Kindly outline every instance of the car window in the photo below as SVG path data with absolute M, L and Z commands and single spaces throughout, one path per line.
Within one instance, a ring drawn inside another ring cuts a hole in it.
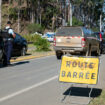
M 85 28 L 83 28 L 83 32 L 86 38 L 87 37 L 92 37 L 93 33 L 93 31 L 89 29 Z
M 77 27 L 63 27 L 57 31 L 56 36 L 82 36 L 82 32 L 81 28 Z
M 48 35 L 50 34 L 46 35 L 47 37 L 51 37 L 52 38 L 55 36 L 53 35 Z
M 99 40 L 100 38 L 100 37 L 99 33 L 95 33 L 96 36 Z
M 105 34 L 104 35 L 103 33 L 102 38 L 105 38 Z
M 105 35 L 103 35 L 102 38 L 105 38 Z
M 93 37 L 98 38 L 96 39 L 100 40 L 100 36 L 99 33 L 94 33 Z
M 93 33 L 92 32 L 91 36 L 97 38 L 97 35 Z

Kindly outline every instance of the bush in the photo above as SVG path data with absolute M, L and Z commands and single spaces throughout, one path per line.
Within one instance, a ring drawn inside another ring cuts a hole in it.
M 29 42 L 35 42 L 36 40 L 36 36 L 40 36 L 36 34 L 28 34 L 26 35 L 21 35 Z
M 43 38 L 39 35 L 35 34 L 31 34 L 29 35 L 23 35 L 24 38 L 29 42 L 33 42 L 36 47 L 36 50 L 39 51 L 50 51 L 50 42 L 46 41 L 48 40 Z
M 41 38 L 41 36 L 37 35 L 36 34 L 35 39 L 34 45 L 36 46 L 36 50 L 39 51 L 50 51 L 50 47 L 49 49 L 50 46 L 50 43 L 45 39 Z
M 38 32 L 42 33 L 44 29 L 40 24 L 38 24 L 32 23 L 34 24 L 29 24 L 27 27 L 27 31 L 28 29 L 29 33 L 33 33 Z

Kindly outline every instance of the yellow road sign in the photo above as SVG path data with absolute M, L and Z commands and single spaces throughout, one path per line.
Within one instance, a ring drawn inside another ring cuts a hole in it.
M 98 75 L 99 63 L 99 58 L 92 58 L 76 57 L 71 57 L 63 56 L 62 61 L 60 73 L 59 77 L 59 81 L 64 82 L 80 83 L 85 84 L 96 84 L 98 79 Z

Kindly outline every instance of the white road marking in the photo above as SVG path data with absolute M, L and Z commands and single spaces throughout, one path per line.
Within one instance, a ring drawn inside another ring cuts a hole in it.
M 25 92 L 30 91 L 30 90 L 45 84 L 53 80 L 58 78 L 58 74 L 57 76 L 55 76 L 46 80 L 41 82 L 29 87 L 16 92 L 9 95 L 5 96 L 1 98 L 0 97 L 0 102 L 2 102 L 9 99 L 21 94 Z

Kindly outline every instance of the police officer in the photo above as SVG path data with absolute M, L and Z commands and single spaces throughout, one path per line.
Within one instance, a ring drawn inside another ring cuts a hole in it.
M 11 27 L 11 23 L 12 22 L 8 21 L 6 26 L 5 29 L 6 30 L 8 30 L 8 33 L 9 37 L 5 39 L 7 40 L 4 41 L 4 63 L 3 61 L 4 66 L 11 66 L 10 61 L 13 47 L 13 40 L 16 36 L 12 28 Z

